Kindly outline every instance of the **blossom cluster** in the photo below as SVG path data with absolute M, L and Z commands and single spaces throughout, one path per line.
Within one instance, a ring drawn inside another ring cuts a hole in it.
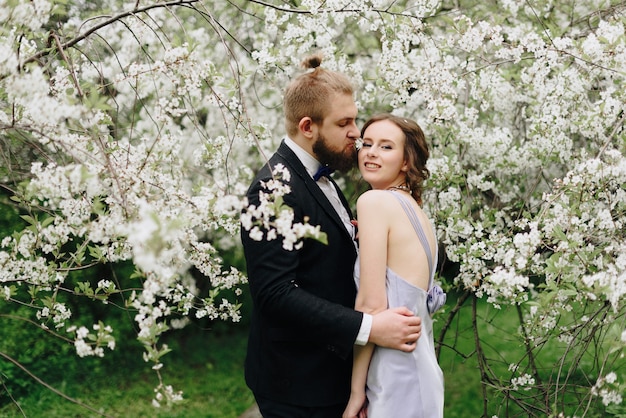
M 148 360 L 158 368 L 169 349 L 159 344 L 159 336 L 168 329 L 184 326 L 193 318 L 238 321 L 245 274 L 224 262 L 223 252 L 237 251 L 240 225 L 255 239 L 278 239 L 287 250 L 298 249 L 304 238 L 324 239 L 324 230 L 297 219 L 282 198 L 289 195 L 289 170 L 277 166 L 254 207 L 244 199 L 249 182 L 283 135 L 282 90 L 306 54 L 321 50 L 325 68 L 341 71 L 353 80 L 361 119 L 385 110 L 419 121 L 431 148 L 424 206 L 436 223 L 439 239 L 458 274 L 443 279 L 446 287 L 469 292 L 501 310 L 512 306 L 522 312 L 520 343 L 538 357 L 544 344 L 554 343 L 567 361 L 583 339 L 596 342 L 601 353 L 613 334 L 623 335 L 626 294 L 626 164 L 624 135 L 626 46 L 622 4 L 614 1 L 587 0 L 557 7 L 550 0 L 459 3 L 450 4 L 429 0 L 305 0 L 289 6 L 282 2 L 144 1 L 133 4 L 119 0 L 100 2 L 38 0 L 0 3 L 0 135 L 2 203 L 19 207 L 25 225 L 0 238 L 0 301 L 11 303 L 31 302 L 27 289 L 34 289 L 32 318 L 45 327 L 69 334 L 79 355 L 100 355 L 113 348 L 115 331 L 102 324 L 80 325 L 57 289 L 101 304 L 124 290 L 108 277 L 93 283 L 73 280 L 71 273 L 100 264 L 133 263 L 139 283 L 129 301 Z M 180 393 L 162 383 L 155 393 L 155 404 L 179 399 Z M 523 374 L 510 387 L 543 389 L 539 378 Z M 203 295 L 191 270 L 199 271 L 211 290 Z M 611 358 L 619 358 L 624 349 L 623 337 L 612 346 Z M 616 405 L 622 399 L 608 391 L 605 404 Z M 595 370 L 596 376 L 610 376 L 611 370 Z M 499 395 L 511 396 L 506 386 Z
M 291 176 L 290 171 L 281 164 L 277 164 L 272 171 L 273 178 L 263 183 L 263 190 L 259 192 L 259 205 L 248 205 L 241 215 L 241 226 L 249 232 L 250 238 L 257 241 L 266 240 L 282 239 L 282 245 L 285 250 L 291 251 L 302 247 L 304 238 L 310 238 L 324 242 L 326 240 L 326 236 L 319 226 L 309 224 L 306 219 L 302 222 L 294 222 L 295 218 L 293 209 L 284 203 L 282 197 L 292 192 L 289 183 Z

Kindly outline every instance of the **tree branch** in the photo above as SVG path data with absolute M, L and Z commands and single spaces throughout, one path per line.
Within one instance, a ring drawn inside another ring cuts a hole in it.
M 313 14 L 313 11 L 307 10 L 295 9 L 284 7 L 274 5 L 261 0 L 247 0 L 251 3 L 254 3 L 262 6 L 274 9 L 281 12 L 297 14 Z M 395 16 L 399 16 L 411 18 L 415 18 L 422 19 L 427 16 L 421 17 L 405 13 L 393 12 L 389 11 L 389 7 L 386 9 L 371 9 L 367 11 L 383 14 L 386 14 Z M 335 9 L 321 10 L 322 12 L 333 13 L 349 13 L 362 12 L 365 10 L 359 9 L 349 9 L 344 8 L 340 9 Z
M 140 13 L 144 13 L 152 9 L 165 7 L 180 6 L 188 6 L 201 0 L 178 0 L 174 1 L 153 4 L 134 9 L 117 14 L 85 31 L 72 39 L 56 47 L 62 50 L 66 49 L 85 39 L 93 33 L 119 20 L 132 15 Z M 25 64 L 36 61 L 49 54 L 51 50 L 43 50 L 24 60 L 24 61 L 20 66 L 21 69 Z M 135 5 L 137 6 L 139 2 Z

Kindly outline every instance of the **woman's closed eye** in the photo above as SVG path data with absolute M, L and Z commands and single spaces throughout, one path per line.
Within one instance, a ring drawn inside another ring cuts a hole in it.
M 381 145 L 377 147 L 380 149 L 387 150 L 392 150 L 394 146 L 390 145 Z M 372 148 L 373 146 L 373 144 L 369 143 L 363 143 L 362 147 L 365 148 Z

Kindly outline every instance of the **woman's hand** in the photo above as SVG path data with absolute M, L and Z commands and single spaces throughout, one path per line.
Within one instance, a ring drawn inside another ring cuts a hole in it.
M 364 391 L 358 393 L 356 392 L 352 392 L 347 406 L 341 418 L 367 418 L 367 399 Z

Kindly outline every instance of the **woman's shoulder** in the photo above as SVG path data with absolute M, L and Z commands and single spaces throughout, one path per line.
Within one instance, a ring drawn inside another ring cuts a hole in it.
M 368 190 L 359 196 L 357 200 L 357 207 L 367 207 L 384 208 L 388 208 L 397 204 L 392 192 L 385 190 Z

